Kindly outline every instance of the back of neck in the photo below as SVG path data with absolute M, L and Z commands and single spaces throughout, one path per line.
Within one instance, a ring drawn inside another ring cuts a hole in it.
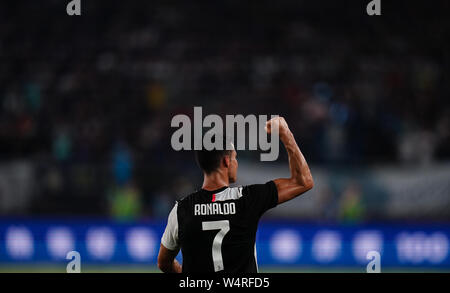
M 229 179 L 227 175 L 219 171 L 215 172 L 213 172 L 209 174 L 204 173 L 204 179 L 202 187 L 202 189 L 210 191 L 216 190 L 229 185 Z

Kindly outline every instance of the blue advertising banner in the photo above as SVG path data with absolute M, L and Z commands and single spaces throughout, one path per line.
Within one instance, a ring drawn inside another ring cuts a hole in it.
M 364 225 L 325 225 L 319 224 L 278 221 L 262 221 L 259 226 L 256 245 L 258 264 L 270 266 L 329 266 L 364 267 L 371 261 L 370 251 L 379 253 L 382 267 L 427 267 L 450 268 L 449 244 L 450 232 L 450 224 L 424 225 L 376 224 Z M 165 227 L 165 222 L 153 222 L 126 224 L 108 221 L 66 220 L 22 220 L 18 221 L 0 220 L 0 263 L 67 262 L 66 257 L 67 253 L 74 250 L 79 252 L 83 263 L 103 264 L 114 263 L 128 263 L 155 264 L 159 249 L 160 239 Z

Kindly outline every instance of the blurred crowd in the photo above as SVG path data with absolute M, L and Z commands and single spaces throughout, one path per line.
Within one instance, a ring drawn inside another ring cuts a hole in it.
M 309 162 L 318 165 L 345 165 L 402 164 L 417 166 L 450 159 L 450 21 L 445 12 L 450 10 L 449 1 L 434 1 L 433 6 L 402 1 L 385 5 L 386 13 L 380 18 L 366 16 L 364 1 L 199 1 L 195 3 L 186 1 L 83 1 L 82 17 L 70 17 L 65 14 L 65 1 L 19 1 L 2 1 L 0 10 L 0 165 L 20 160 L 33 163 L 33 199 L 26 209 L 11 213 L 69 215 L 111 215 L 117 219 L 164 218 L 174 199 L 198 187 L 202 178 L 191 153 L 173 151 L 170 146 L 170 118 L 179 113 L 191 114 L 194 106 L 203 106 L 204 113 L 231 114 L 279 114 L 286 118 Z M 340 217 L 358 217 L 364 211 L 358 204 L 358 187 L 354 184 L 346 189 Z M 253 154 L 244 154 L 243 158 L 254 159 Z

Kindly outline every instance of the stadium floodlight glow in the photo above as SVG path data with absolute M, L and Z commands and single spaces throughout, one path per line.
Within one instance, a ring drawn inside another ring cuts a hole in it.
M 301 255 L 302 251 L 302 240 L 300 234 L 293 230 L 282 230 L 278 232 L 277 231 L 270 241 L 270 247 L 272 255 L 275 259 L 281 262 L 290 263 L 295 263 Z
M 341 235 L 334 231 L 330 231 L 324 230 L 326 231 L 319 231 L 314 237 L 312 247 L 312 253 L 315 259 L 319 262 L 324 263 L 328 263 L 333 261 L 337 259 L 341 253 L 342 247 L 342 242 Z
M 447 236 L 440 232 L 436 232 L 429 236 L 428 236 L 423 232 L 416 232 L 412 233 L 406 232 L 401 232 L 396 239 L 396 245 L 397 255 L 399 262 L 403 263 L 420 264 L 427 261 L 433 264 L 437 264 L 442 262 L 447 258 L 448 254 L 449 245 Z
M 367 258 L 367 253 L 371 251 L 375 251 L 382 254 L 383 242 L 383 237 L 380 231 L 361 231 L 354 236 L 353 243 L 353 254 L 356 260 L 360 263 L 366 263 L 367 261 L 366 256 Z
M 34 241 L 33 236 L 30 230 L 25 227 L 12 226 L 7 229 L 5 243 L 6 241 L 6 250 L 10 257 L 15 259 L 26 260 L 32 258 L 34 251 Z
M 65 259 L 68 252 L 74 250 L 75 246 L 75 242 L 73 234 L 68 228 L 62 227 L 55 227 L 57 228 L 52 228 L 48 230 L 46 239 L 47 241 L 47 246 L 49 254 L 54 258 L 59 259 Z
M 438 232 L 436 232 L 429 237 L 429 241 L 431 242 L 429 246 L 429 252 L 430 252 L 428 256 L 430 262 L 434 264 L 440 263 L 444 261 L 447 257 L 448 256 L 449 246 L 448 239 L 445 234 Z
M 98 260 L 106 261 L 111 259 L 114 254 L 115 250 L 116 240 L 115 236 L 113 232 L 110 228 L 104 227 L 97 227 L 91 228 L 87 231 L 86 241 L 87 249 L 92 258 Z
M 149 229 L 145 228 L 134 228 L 127 232 L 126 236 L 127 250 L 129 255 L 136 260 L 141 261 L 147 261 L 151 259 L 155 255 L 157 239 L 153 233 Z

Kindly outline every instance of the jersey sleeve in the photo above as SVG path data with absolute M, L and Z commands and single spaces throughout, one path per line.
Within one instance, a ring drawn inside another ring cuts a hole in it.
M 177 202 L 169 214 L 167 225 L 165 230 L 161 239 L 161 244 L 165 247 L 170 250 L 178 250 L 179 248 L 178 227 L 177 210 L 178 204 Z
M 264 184 L 257 184 L 245 186 L 243 188 L 243 194 L 248 202 L 249 206 L 252 210 L 256 211 L 259 216 L 260 216 L 265 212 L 270 209 L 274 207 L 278 204 L 278 192 L 275 184 L 272 180 Z

